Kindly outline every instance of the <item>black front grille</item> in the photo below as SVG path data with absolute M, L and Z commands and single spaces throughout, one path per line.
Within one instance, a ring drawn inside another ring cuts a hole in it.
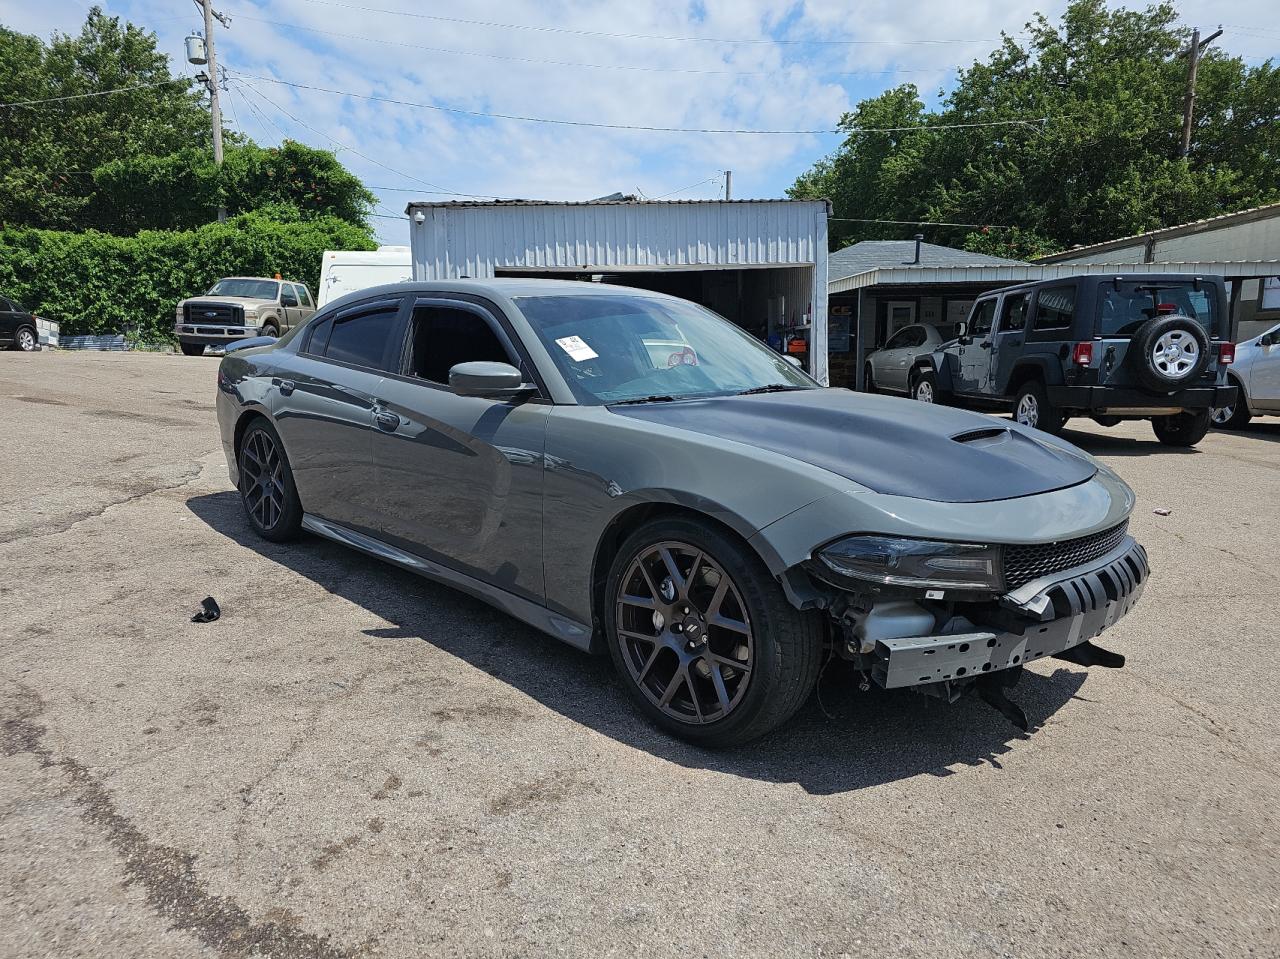
M 1061 542 L 1010 546 L 1004 547 L 1004 573 L 1007 590 L 1014 590 L 1040 577 L 1076 567 L 1101 557 L 1117 547 L 1126 535 L 1127 520 L 1118 525 L 1095 534 Z
M 194 304 L 188 303 L 183 306 L 185 323 L 217 325 L 230 325 L 243 326 L 243 307 L 238 305 L 211 303 L 200 303 Z

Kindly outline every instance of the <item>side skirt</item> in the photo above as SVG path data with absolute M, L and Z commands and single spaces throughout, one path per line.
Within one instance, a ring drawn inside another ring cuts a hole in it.
M 531 626 L 583 651 L 590 651 L 592 632 L 588 626 L 552 612 L 547 608 L 465 574 L 390 545 L 377 539 L 305 513 L 301 525 L 308 531 L 476 597 Z

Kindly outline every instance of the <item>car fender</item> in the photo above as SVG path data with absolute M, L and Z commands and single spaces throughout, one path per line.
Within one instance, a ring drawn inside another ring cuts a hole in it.
M 1056 356 L 1034 355 L 1019 358 L 1010 369 L 1009 375 L 1004 381 L 997 384 L 997 392 L 1001 395 L 1010 395 L 1010 384 L 1017 382 L 1029 373 L 1035 374 L 1045 385 L 1062 385 L 1064 381 L 1061 364 Z
M 938 389 L 944 391 L 951 391 L 953 382 L 952 375 L 952 368 L 957 359 L 949 350 L 941 349 L 919 355 L 914 360 L 912 368 L 913 374 L 919 370 L 928 370 L 932 372 Z

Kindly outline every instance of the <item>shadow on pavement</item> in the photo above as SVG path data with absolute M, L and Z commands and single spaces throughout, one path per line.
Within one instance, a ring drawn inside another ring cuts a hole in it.
M 842 662 L 832 663 L 822 676 L 818 693 L 792 722 L 766 739 L 734 750 L 712 751 L 682 743 L 656 730 L 638 713 L 615 677 L 610 659 L 585 655 L 467 596 L 330 542 L 309 536 L 290 544 L 274 544 L 257 537 L 243 516 L 238 494 L 231 491 L 189 498 L 188 508 L 214 530 L 393 624 L 365 634 L 389 642 L 423 640 L 498 678 L 559 713 L 617 741 L 679 765 L 775 782 L 794 782 L 811 794 L 834 794 L 920 775 L 951 776 L 954 766 L 1000 765 L 999 757 L 1025 736 L 975 696 L 950 705 L 907 692 L 857 691 L 858 674 Z M 1077 694 L 1087 677 L 1080 669 L 1058 668 L 1048 677 L 1027 671 L 1011 695 L 1025 710 L 1034 730 Z

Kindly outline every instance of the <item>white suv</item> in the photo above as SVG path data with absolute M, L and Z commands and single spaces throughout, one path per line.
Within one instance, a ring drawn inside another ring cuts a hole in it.
M 1212 421 L 1217 428 L 1236 429 L 1243 428 L 1254 415 L 1280 415 L 1280 324 L 1258 337 L 1237 344 L 1235 359 L 1228 372 L 1229 383 L 1238 387 L 1237 401 L 1232 405 L 1216 408 L 1212 414 Z

